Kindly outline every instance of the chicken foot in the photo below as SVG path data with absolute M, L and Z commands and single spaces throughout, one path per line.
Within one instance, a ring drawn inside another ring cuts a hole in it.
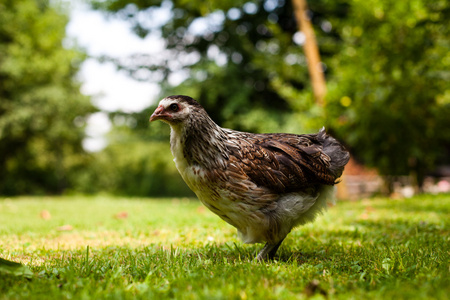
M 257 256 L 257 260 L 260 261 L 274 260 L 273 259 L 278 249 L 282 243 L 284 239 L 283 239 L 278 242 L 279 243 L 273 244 L 266 243 L 264 247 L 262 249 Z

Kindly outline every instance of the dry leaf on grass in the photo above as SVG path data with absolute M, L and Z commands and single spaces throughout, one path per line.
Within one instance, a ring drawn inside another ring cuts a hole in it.
M 119 219 L 124 219 L 128 218 L 128 212 L 124 211 L 123 211 L 121 212 L 120 212 L 114 215 L 114 218 Z
M 47 220 L 51 219 L 51 216 L 50 212 L 46 210 L 42 210 L 40 213 L 40 217 L 45 220 Z
M 61 226 L 56 229 L 59 231 L 69 231 L 73 230 L 73 226 L 68 224 Z

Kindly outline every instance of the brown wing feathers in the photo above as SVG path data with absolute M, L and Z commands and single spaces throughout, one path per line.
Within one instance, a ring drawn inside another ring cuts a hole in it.
M 321 184 L 334 185 L 336 179 L 328 170 L 330 158 L 323 152 L 320 144 L 315 140 L 313 135 L 310 137 L 285 134 L 269 134 L 267 135 L 255 135 L 250 139 L 254 143 L 242 142 L 246 139 L 235 140 L 234 147 L 229 148 L 231 154 L 228 167 L 228 171 L 232 177 L 248 178 L 259 186 L 263 186 L 277 192 L 290 192 L 302 189 L 317 184 Z

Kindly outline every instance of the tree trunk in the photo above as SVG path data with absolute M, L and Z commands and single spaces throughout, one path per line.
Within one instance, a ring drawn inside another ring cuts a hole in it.
M 306 0 L 292 0 L 299 29 L 305 36 L 305 42 L 303 46 L 307 60 L 310 77 L 314 95 L 317 104 L 323 105 L 326 92 L 326 85 L 321 63 L 320 56 L 314 32 L 309 18 L 307 14 L 307 5 Z
M 410 175 L 414 190 L 416 194 L 419 194 L 424 192 L 424 191 L 423 187 L 425 178 L 426 170 L 424 166 L 421 161 L 416 158 L 410 158 L 409 162 L 411 170 Z

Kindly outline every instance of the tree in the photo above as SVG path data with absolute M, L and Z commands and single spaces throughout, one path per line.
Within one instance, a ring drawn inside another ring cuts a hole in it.
M 297 132 L 317 130 L 320 125 L 309 126 L 297 120 L 305 119 L 310 115 L 317 116 L 317 109 L 312 109 L 314 102 L 309 87 L 307 63 L 301 47 L 302 37 L 297 32 L 297 27 L 291 1 L 276 0 L 270 1 L 166 1 L 112 0 L 110 1 L 94 1 L 94 7 L 114 14 L 129 21 L 138 35 L 143 37 L 150 33 L 162 35 L 166 42 L 166 50 L 160 57 L 140 53 L 128 58 L 118 58 L 112 59 L 123 69 L 128 70 L 133 77 L 142 80 L 161 79 L 164 94 L 179 93 L 188 94 L 199 100 L 217 122 L 222 125 L 243 130 L 260 131 L 286 131 Z M 325 4 L 312 16 L 313 23 L 320 24 L 328 22 L 325 16 L 327 10 L 333 11 L 341 7 L 340 2 L 318 1 Z M 324 51 L 322 55 L 326 57 L 333 53 L 333 28 L 324 27 L 327 38 L 322 41 Z M 159 13 L 158 9 L 170 7 L 170 17 L 159 25 L 149 22 Z M 176 87 L 170 84 L 172 75 L 181 69 L 186 75 L 186 80 Z M 342 12 L 338 10 L 333 16 L 340 16 Z
M 86 58 L 80 51 L 63 47 L 67 17 L 61 8 L 51 6 L 47 0 L 6 0 L 0 2 L 0 168 L 0 194 L 47 193 L 60 193 L 73 182 L 75 173 L 69 172 L 81 167 L 86 158 L 82 146 L 85 119 L 88 114 L 95 111 L 88 98 L 80 93 L 80 83 L 75 79 L 80 63 Z
M 448 1 L 434 1 L 418 0 L 405 2 L 384 0 L 360 1 L 350 1 L 351 7 L 349 18 L 342 20 L 339 25 L 343 48 L 335 57 L 333 67 L 335 74 L 327 99 L 330 124 L 351 148 L 353 153 L 365 163 L 378 169 L 382 175 L 411 175 L 419 189 L 423 182 L 425 174 L 447 155 L 445 148 L 450 145 L 450 101 L 450 30 L 450 6 Z
M 304 50 L 308 65 L 309 73 L 314 94 L 316 101 L 319 105 L 323 105 L 323 100 L 326 93 L 326 86 L 325 79 L 321 65 L 320 57 L 314 32 L 307 14 L 307 5 L 306 0 L 292 0 L 295 10 L 296 19 L 299 26 L 299 31 L 301 31 L 305 37 L 304 46 Z

